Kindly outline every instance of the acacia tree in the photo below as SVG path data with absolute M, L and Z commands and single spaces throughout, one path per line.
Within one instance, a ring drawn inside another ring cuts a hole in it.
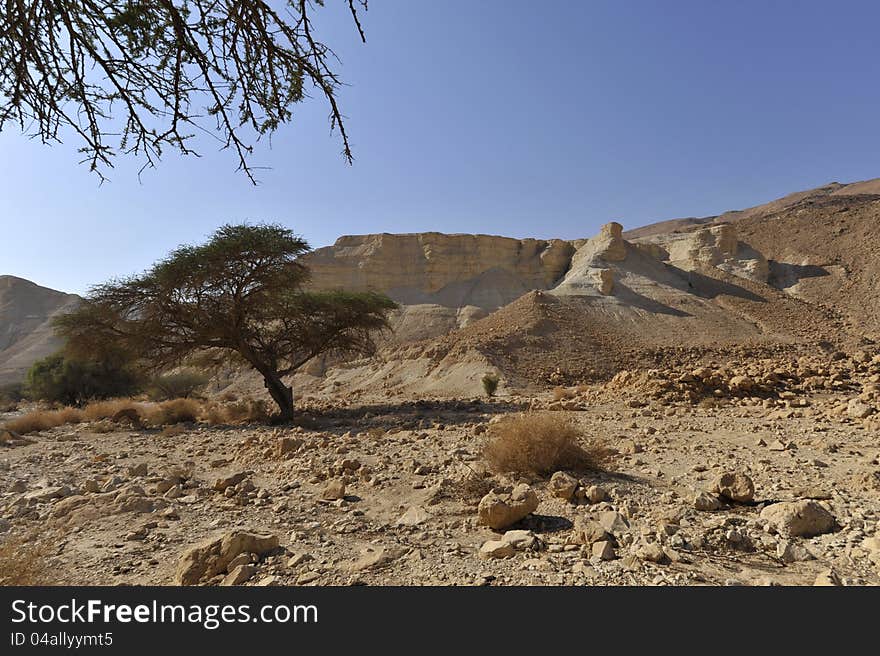
M 292 119 L 292 106 L 305 98 L 312 86 L 329 104 L 331 130 L 339 128 L 345 158 L 350 162 L 353 156 L 336 97 L 340 82 L 332 64 L 338 61 L 330 48 L 318 40 L 311 20 L 316 8 L 324 6 L 324 0 L 0 0 L 0 131 L 10 122 L 47 143 L 60 141 L 64 128 L 76 134 L 91 170 L 101 175 L 118 152 L 144 157 L 144 167 L 153 166 L 167 145 L 185 154 L 195 154 L 190 145 L 194 134 L 203 133 L 217 137 L 222 145 L 235 151 L 240 169 L 255 181 L 247 157 L 252 150 L 246 130 L 258 138 Z M 361 40 L 365 40 L 357 9 L 367 10 L 367 0 L 344 0 Z
M 150 367 L 162 368 L 181 365 L 187 358 L 212 349 L 236 353 L 262 375 L 266 388 L 280 410 L 279 420 L 286 421 L 294 416 L 293 391 L 283 380 L 312 358 L 325 353 L 366 355 L 375 351 L 374 332 L 388 328 L 387 314 L 397 305 L 380 293 L 316 292 L 303 290 L 310 273 L 299 257 L 310 250 L 306 242 L 281 225 L 226 225 L 217 230 L 204 245 L 179 247 L 144 274 L 95 286 L 76 310 L 57 319 L 56 325 L 72 353 L 97 353 L 109 346 L 139 355 Z

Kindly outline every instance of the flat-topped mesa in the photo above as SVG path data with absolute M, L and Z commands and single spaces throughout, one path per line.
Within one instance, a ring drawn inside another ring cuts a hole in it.
M 508 302 L 526 290 L 550 288 L 569 267 L 574 248 L 564 240 L 518 239 L 485 235 L 419 233 L 415 234 L 381 234 L 340 237 L 333 246 L 317 249 L 303 259 L 312 271 L 312 285 L 319 289 L 343 288 L 356 291 L 372 290 L 384 292 L 401 302 L 432 302 L 428 297 L 455 288 L 460 292 L 462 285 L 479 286 L 481 281 L 502 287 L 509 286 L 515 294 Z

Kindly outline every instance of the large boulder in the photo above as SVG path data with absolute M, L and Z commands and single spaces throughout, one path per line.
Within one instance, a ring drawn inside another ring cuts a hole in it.
M 752 501 L 754 497 L 754 485 L 751 479 L 747 475 L 737 472 L 723 472 L 713 483 L 711 491 L 728 500 L 739 503 L 746 503 Z
M 835 520 L 831 513 L 814 500 L 800 500 L 793 502 L 783 502 L 770 505 L 764 508 L 761 513 L 761 517 L 767 520 L 782 535 L 788 537 L 811 537 L 832 531 L 835 525 Z
M 478 522 L 496 530 L 503 530 L 521 520 L 536 510 L 539 502 L 536 494 L 527 484 L 519 484 L 510 494 L 500 495 L 493 491 L 482 498 L 478 507 Z
M 269 534 L 261 534 L 240 530 L 235 530 L 208 540 L 187 550 L 180 558 L 174 579 L 176 585 L 194 585 L 225 572 L 232 560 L 243 553 L 252 553 L 260 556 L 279 547 L 279 540 L 277 536 Z

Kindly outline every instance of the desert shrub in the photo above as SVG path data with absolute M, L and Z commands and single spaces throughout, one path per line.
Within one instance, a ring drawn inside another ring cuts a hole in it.
M 27 537 L 7 537 L 0 542 L 0 586 L 34 586 L 50 584 L 47 575 L 52 569 L 47 560 L 49 551 L 45 544 L 39 541 L 39 536 L 35 534 Z
M 567 388 L 560 386 L 558 386 L 553 389 L 553 397 L 556 401 L 572 399 L 575 395 L 575 392 Z
M 12 419 L 2 425 L 3 429 L 22 435 L 48 430 L 65 424 L 78 423 L 83 419 L 81 410 L 75 408 L 68 407 L 57 410 L 37 410 Z
M 17 409 L 19 404 L 23 399 L 23 384 L 19 383 L 0 386 L 0 413 L 7 412 L 11 412 Z
M 89 400 L 129 395 L 138 391 L 137 377 L 121 358 L 108 357 L 100 360 L 80 360 L 68 358 L 61 352 L 35 362 L 28 372 L 25 388 L 26 395 L 33 400 L 42 400 L 69 405 L 80 405 Z
M 166 401 L 145 407 L 144 416 L 147 422 L 154 426 L 163 426 L 197 421 L 202 411 L 202 404 L 194 399 L 180 398 Z
M 161 374 L 153 378 L 148 387 L 147 392 L 151 400 L 158 401 L 191 397 L 208 382 L 208 377 L 198 371 L 190 369 L 172 373 Z
M 227 416 L 224 407 L 216 403 L 208 403 L 203 405 L 202 412 L 200 416 L 200 420 L 211 425 L 222 425 L 227 423 Z
M 127 416 L 130 417 L 134 416 L 143 417 L 143 404 L 135 402 L 130 399 L 109 399 L 111 400 L 98 401 L 90 403 L 83 409 L 82 416 L 85 421 L 111 420 L 115 417 Z
M 560 413 L 522 413 L 505 417 L 498 422 L 491 424 L 488 430 L 488 438 L 483 453 L 486 462 L 493 471 L 500 473 L 548 474 L 560 470 L 580 471 L 601 468 L 606 456 L 606 450 L 598 446 L 586 448 L 580 442 L 581 432 L 570 420 Z
M 496 391 L 499 383 L 499 378 L 497 374 L 490 373 L 483 376 L 481 380 L 484 391 L 488 397 L 493 397 Z
M 229 425 L 253 423 L 268 423 L 271 414 L 267 403 L 263 400 L 256 400 L 247 398 L 231 403 L 207 403 L 203 405 L 199 419 L 211 425 Z
M 264 400 L 243 399 L 234 403 L 227 404 L 223 406 L 225 417 L 225 423 L 233 424 L 252 423 L 263 423 L 267 422 L 270 416 L 269 408 Z

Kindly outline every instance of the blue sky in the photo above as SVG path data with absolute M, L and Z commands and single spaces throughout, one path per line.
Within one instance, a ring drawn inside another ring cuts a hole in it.
M 630 227 L 673 217 L 708 215 L 754 205 L 788 193 L 834 181 L 853 181 L 880 176 L 880 41 L 877 37 L 880 7 L 876 2 L 763 1 L 759 2 L 544 0 L 373 0 L 363 20 L 368 43 L 361 44 L 340 0 L 329 0 L 319 22 L 321 37 L 339 53 L 346 87 L 340 97 L 357 159 L 352 167 L 342 160 L 338 136 L 329 134 L 326 108 L 318 97 L 295 108 L 295 120 L 257 148 L 251 163 L 267 167 L 255 188 L 237 171 L 233 155 L 203 141 L 201 159 L 167 153 L 159 168 L 137 178 L 137 165 L 121 160 L 103 187 L 79 160 L 74 141 L 48 148 L 7 128 L 0 136 L 0 270 L 58 289 L 79 292 L 110 277 L 139 272 L 178 244 L 198 242 L 220 224 L 245 220 L 282 222 L 307 238 L 314 247 L 330 244 L 341 234 L 432 231 L 572 238 L 593 235 L 601 224 L 615 219 Z

